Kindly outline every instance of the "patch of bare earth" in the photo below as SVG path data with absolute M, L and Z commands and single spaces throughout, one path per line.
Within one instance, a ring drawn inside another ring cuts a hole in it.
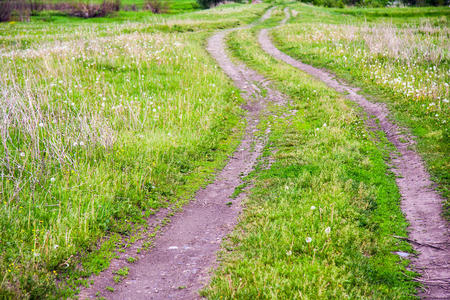
M 384 131 L 389 141 L 396 147 L 397 153 L 391 153 L 392 169 L 397 176 L 396 180 L 402 199 L 401 206 L 409 223 L 409 235 L 407 239 L 419 254 L 411 259 L 414 270 L 421 274 L 419 281 L 424 284 L 424 289 L 418 292 L 421 298 L 438 299 L 450 299 L 450 253 L 448 224 L 442 216 L 442 208 L 443 198 L 432 188 L 433 184 L 421 158 L 413 149 L 414 139 L 408 134 L 402 133 L 402 129 L 389 119 L 389 111 L 385 104 L 369 102 L 364 96 L 358 94 L 359 89 L 350 86 L 339 82 L 328 72 L 303 63 L 279 51 L 272 43 L 267 29 L 262 29 L 259 35 L 259 43 L 264 50 L 275 58 L 293 66 L 298 69 L 310 74 L 356 103 L 370 116 L 378 119 L 380 129 Z M 283 22 L 284 24 L 289 18 L 289 10 L 285 9 L 286 17 Z
M 266 141 L 265 137 L 256 137 L 257 127 L 267 102 L 284 104 L 284 96 L 269 87 L 269 82 L 256 72 L 241 65 L 233 64 L 227 53 L 224 39 L 229 32 L 240 28 L 220 32 L 211 37 L 208 42 L 207 50 L 241 91 L 246 103 L 244 107 L 247 112 L 245 116 L 247 124 L 244 136 L 238 148 L 222 171 L 217 176 L 216 180 L 205 188 L 197 192 L 195 199 L 171 219 L 169 224 L 160 230 L 153 242 L 153 246 L 147 253 L 139 255 L 139 260 L 133 264 L 128 264 L 125 259 L 136 254 L 134 245 L 112 262 L 112 268 L 93 278 L 94 284 L 80 292 L 80 298 L 93 298 L 99 290 L 101 295 L 109 299 L 192 299 L 199 298 L 198 291 L 208 282 L 211 269 L 215 266 L 217 250 L 219 251 L 222 240 L 236 225 L 240 211 L 243 194 L 236 199 L 230 198 L 234 191 L 242 182 L 241 178 L 251 171 L 261 153 Z M 125 266 L 130 268 L 128 276 L 119 283 L 113 281 L 113 271 Z M 264 20 L 270 16 L 270 10 L 260 19 Z M 115 292 L 107 291 L 105 287 L 112 287 Z M 264 89 L 266 93 L 264 97 L 259 89 Z

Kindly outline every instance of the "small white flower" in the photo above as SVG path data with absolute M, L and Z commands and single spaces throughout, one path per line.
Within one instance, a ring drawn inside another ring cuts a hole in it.
M 325 233 L 328 234 L 331 232 L 331 228 L 329 227 L 328 227 L 325 229 Z
M 34 257 L 39 257 L 41 255 L 39 253 L 35 252 L 34 253 Z
M 156 108 L 152 108 L 154 109 L 151 111 L 156 112 L 157 111 Z
M 317 208 L 315 206 L 310 206 L 312 207 L 309 209 L 314 210 Z
M 77 147 L 78 145 L 77 141 L 76 143 L 75 141 L 73 144 L 74 147 Z
M 39 124 L 39 127 L 43 127 L 44 125 L 41 121 Z
M 24 157 L 25 155 L 24 151 L 23 153 L 22 151 L 20 154 L 21 157 Z
M 84 142 L 80 141 L 79 145 L 82 146 L 84 146 Z
M 50 180 L 51 182 L 55 182 L 55 178 L 53 176 Z
M 288 256 L 292 255 L 292 250 L 291 252 L 290 250 L 286 252 L 287 257 Z
M 310 237 L 308 237 L 305 239 L 306 243 L 311 243 L 312 242 L 312 238 Z
M 324 122 L 323 127 L 327 127 L 327 124 L 325 123 Z
M 59 247 L 60 246 L 56 244 L 52 247 L 55 249 L 58 249 Z

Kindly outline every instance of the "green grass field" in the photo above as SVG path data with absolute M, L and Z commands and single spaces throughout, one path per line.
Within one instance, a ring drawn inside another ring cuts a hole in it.
M 72 270 L 80 261 L 73 255 L 94 250 L 98 240 L 106 235 L 113 236 L 119 246 L 117 234 L 128 235 L 150 215 L 162 207 L 183 204 L 220 167 L 234 148 L 240 136 L 240 95 L 203 49 L 204 40 L 216 29 L 234 26 L 251 21 L 263 12 L 265 5 L 238 7 L 230 5 L 213 10 L 173 17 L 156 16 L 146 13 L 124 13 L 122 22 L 110 18 L 86 20 L 60 17 L 54 22 L 43 22 L 38 19 L 28 23 L 1 24 L 0 51 L 2 124 L 0 156 L 2 169 L 0 220 L 0 273 L 4 275 L 1 285 L 1 295 L 13 295 L 21 297 L 43 297 L 52 291 L 56 274 L 63 278 L 68 271 L 66 261 Z M 107 267 L 110 253 L 102 253 L 88 258 L 80 274 L 86 276 Z
M 0 194 L 0 298 L 72 298 L 80 285 L 88 285 L 86 278 L 107 268 L 115 253 L 137 238 L 148 217 L 165 207 L 179 208 L 192 198 L 195 192 L 211 180 L 238 144 L 242 133 L 242 100 L 238 91 L 205 50 L 206 40 L 214 31 L 250 23 L 261 16 L 270 4 L 243 5 L 228 4 L 210 10 L 194 11 L 193 1 L 183 0 L 172 3 L 172 14 L 155 15 L 145 11 L 121 11 L 104 18 L 82 19 L 51 12 L 41 12 L 28 22 L 0 23 L 0 169 L 1 173 Z M 291 101 L 284 107 L 269 107 L 261 129 L 272 128 L 265 156 L 273 155 L 274 164 L 266 170 L 263 160 L 247 179 L 252 184 L 239 225 L 224 245 L 220 265 L 211 283 L 202 293 L 210 299 L 289 299 L 350 298 L 413 299 L 417 284 L 405 261 L 391 252 L 412 250 L 408 243 L 394 239 L 393 235 L 405 236 L 407 224 L 399 206 L 399 193 L 386 162 L 391 147 L 382 133 L 373 133 L 364 126 L 360 109 L 324 85 L 296 70 L 272 59 L 259 48 L 255 34 L 261 28 L 276 25 L 281 20 L 283 4 L 274 11 L 273 17 L 257 27 L 232 33 L 227 42 L 234 59 L 244 62 L 271 80 Z M 449 88 L 449 8 L 324 9 L 298 3 L 290 3 L 295 16 L 289 23 L 273 30 L 274 41 L 281 50 L 310 64 L 326 67 L 388 105 L 397 121 L 411 129 L 418 139 L 418 148 L 444 196 L 448 199 Z M 127 0 L 121 4 L 144 3 Z M 280 116 L 293 111 L 288 119 Z

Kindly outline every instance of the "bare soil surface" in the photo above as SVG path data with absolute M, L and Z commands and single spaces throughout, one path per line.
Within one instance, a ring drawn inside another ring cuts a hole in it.
M 370 116 L 379 120 L 379 129 L 384 131 L 389 141 L 396 147 L 397 153 L 391 153 L 392 170 L 397 176 L 396 180 L 402 199 L 401 206 L 409 223 L 409 240 L 418 254 L 411 259 L 413 269 L 422 275 L 419 281 L 424 284 L 424 289 L 419 292 L 420 298 L 435 299 L 450 299 L 450 249 L 448 223 L 442 216 L 442 207 L 443 199 L 433 188 L 433 184 L 421 158 L 413 149 L 414 141 L 412 136 L 403 132 L 405 131 L 389 119 L 389 111 L 384 104 L 371 102 L 357 92 L 360 90 L 340 82 L 330 73 L 303 63 L 279 51 L 272 43 L 267 29 L 262 29 L 259 35 L 259 43 L 264 50 L 275 58 L 312 75 L 359 105 Z M 285 9 L 286 17 L 283 21 L 283 25 L 289 18 L 289 10 Z
M 237 65 L 231 61 L 227 53 L 224 39 L 229 32 L 240 29 L 236 28 L 217 33 L 209 39 L 207 50 L 241 91 L 246 103 L 244 107 L 247 112 L 245 117 L 247 124 L 242 142 L 225 167 L 217 176 L 215 181 L 197 193 L 195 199 L 171 219 L 170 223 L 159 232 L 150 251 L 142 255 L 135 264 L 126 264 L 126 259 L 137 247 L 132 247 L 111 263 L 113 267 L 94 278 L 94 284 L 80 293 L 80 298 L 93 298 L 99 290 L 101 295 L 109 299 L 199 299 L 198 291 L 208 282 L 211 268 L 215 266 L 217 250 L 219 252 L 222 239 L 236 226 L 241 207 L 242 194 L 236 199 L 231 199 L 232 192 L 242 183 L 241 178 L 252 170 L 265 145 L 265 138 L 256 136 L 258 124 L 267 102 L 283 104 L 285 98 L 277 91 L 270 89 L 269 82 L 256 72 L 241 65 Z M 130 267 L 129 275 L 120 283 L 113 282 L 113 271 L 124 266 Z M 270 16 L 270 10 L 260 19 L 264 20 Z M 106 287 L 112 287 L 114 292 L 105 291 Z M 264 89 L 266 93 L 263 97 L 260 89 Z

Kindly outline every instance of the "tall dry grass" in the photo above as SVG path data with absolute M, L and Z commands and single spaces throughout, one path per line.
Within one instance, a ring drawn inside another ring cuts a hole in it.
M 450 38 L 450 29 L 443 27 L 438 27 L 432 26 L 428 21 L 418 26 L 405 26 L 400 28 L 390 23 L 380 24 L 373 26 L 365 26 L 359 27 L 357 32 L 359 37 L 363 39 L 372 54 L 377 54 L 386 55 L 392 58 L 396 58 L 404 60 L 427 61 L 431 62 L 435 64 L 439 64 L 444 60 L 450 59 L 450 45 L 448 41 Z
M 328 42 L 338 45 L 347 42 L 356 42 L 362 40 L 371 54 L 387 56 L 391 58 L 400 59 L 408 61 L 428 61 L 437 64 L 450 58 L 450 46 L 448 42 L 450 38 L 450 29 L 446 27 L 438 27 L 434 26 L 429 22 L 424 22 L 419 25 L 405 25 L 401 27 L 395 25 L 391 23 L 385 23 L 352 25 L 318 24 L 302 33 L 303 38 L 307 38 L 314 42 Z

